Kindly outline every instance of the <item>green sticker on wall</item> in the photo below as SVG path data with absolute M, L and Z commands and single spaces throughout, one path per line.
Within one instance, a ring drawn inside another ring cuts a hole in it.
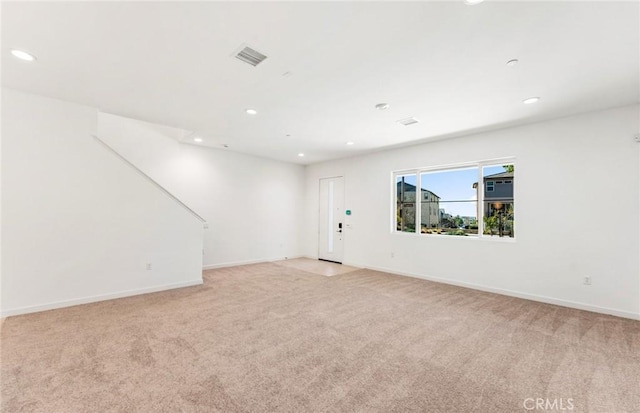
M 347 210 L 345 211 L 346 215 L 351 215 L 351 210 Z

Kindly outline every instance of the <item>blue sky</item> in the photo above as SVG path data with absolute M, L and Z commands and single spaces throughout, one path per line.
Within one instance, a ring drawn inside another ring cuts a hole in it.
M 441 171 L 421 174 L 421 187 L 431 191 L 440 197 L 440 208 L 444 208 L 446 212 L 454 216 L 458 215 L 463 216 L 475 216 L 476 212 L 476 191 L 473 187 L 473 183 L 478 181 L 477 167 L 467 169 L 459 169 L 448 171 Z M 483 176 L 504 172 L 502 165 L 483 167 Z M 405 177 L 405 182 L 414 185 L 416 184 L 415 175 L 409 175 Z M 447 201 L 466 201 L 464 202 L 445 202 Z

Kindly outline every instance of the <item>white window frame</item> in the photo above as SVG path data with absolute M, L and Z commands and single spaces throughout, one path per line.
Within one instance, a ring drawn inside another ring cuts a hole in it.
M 397 170 L 391 172 L 392 191 L 391 202 L 391 232 L 394 234 L 401 234 L 409 236 L 419 235 L 423 238 L 469 239 L 482 240 L 491 240 L 509 242 L 515 242 L 516 237 L 499 237 L 484 234 L 484 192 L 485 192 L 483 172 L 484 167 L 503 165 L 516 165 L 516 157 L 506 157 L 485 160 L 453 164 Z M 401 231 L 397 230 L 396 221 L 397 206 L 398 204 L 396 183 L 397 177 L 413 174 L 416 174 L 416 192 L 421 188 L 421 174 L 431 172 L 445 172 L 449 170 L 468 169 L 477 168 L 478 176 L 477 181 L 482 190 L 478 190 L 477 209 L 478 216 L 476 218 L 478 225 L 478 234 L 469 236 L 443 236 L 425 237 L 421 233 L 421 208 L 418 207 L 418 199 L 417 195 L 415 201 L 415 231 L 411 232 Z M 516 186 L 515 179 L 513 179 L 513 193 L 514 215 L 516 215 Z

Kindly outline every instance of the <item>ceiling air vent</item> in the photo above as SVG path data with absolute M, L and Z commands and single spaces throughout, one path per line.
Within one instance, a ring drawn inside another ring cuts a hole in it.
M 265 60 L 268 57 L 261 53 L 249 47 L 243 47 L 235 56 L 236 58 L 249 64 L 253 66 L 256 66 Z
M 396 121 L 399 123 L 405 126 L 408 126 L 414 124 L 419 123 L 419 120 L 415 118 L 411 117 L 409 118 L 403 119 Z

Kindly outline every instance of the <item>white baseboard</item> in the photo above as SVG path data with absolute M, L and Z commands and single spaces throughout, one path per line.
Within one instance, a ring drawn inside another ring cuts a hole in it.
M 249 260 L 230 262 L 215 264 L 204 265 L 202 270 L 208 270 L 229 267 L 245 265 L 255 264 L 268 262 L 279 261 L 287 259 L 292 259 L 301 258 L 305 256 L 299 255 L 293 256 L 286 256 L 271 258 L 260 259 L 254 260 Z
M 452 280 L 418 274 L 399 271 L 387 268 L 349 264 L 354 266 L 358 266 L 369 269 L 398 275 L 421 279 L 483 291 L 535 301 L 550 304 L 592 312 L 616 316 L 629 319 L 640 320 L 640 313 L 636 313 L 624 311 L 582 303 L 525 293 L 509 290 L 485 286 L 478 284 Z
M 5 310 L 0 313 L 0 317 L 4 320 L 5 317 L 38 312 L 67 307 L 114 299 L 174 289 L 198 285 L 202 284 L 204 280 L 200 279 L 191 281 L 161 285 L 147 288 L 133 290 L 129 290 L 106 294 L 61 301 L 40 305 L 23 307 Z

